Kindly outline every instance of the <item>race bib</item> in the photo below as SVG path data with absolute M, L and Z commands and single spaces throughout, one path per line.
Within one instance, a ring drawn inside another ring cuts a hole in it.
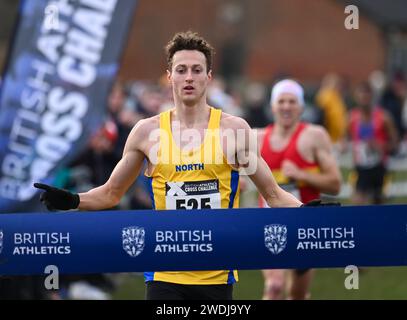
M 166 182 L 166 209 L 173 210 L 186 209 L 184 210 L 193 209 L 217 209 L 221 208 L 221 199 L 219 189 L 219 181 L 216 179 L 212 180 L 199 181 L 185 182 Z
M 355 159 L 356 165 L 360 166 L 361 167 L 370 168 L 376 166 L 380 164 L 382 159 L 382 154 L 376 149 L 369 147 L 368 143 L 364 142 L 365 141 L 361 141 L 357 143 L 356 143 L 354 148 L 355 152 Z

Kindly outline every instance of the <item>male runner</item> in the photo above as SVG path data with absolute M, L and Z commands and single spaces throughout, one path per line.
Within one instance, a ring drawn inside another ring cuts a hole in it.
M 270 168 L 279 185 L 289 192 L 293 194 L 303 202 L 309 202 L 320 197 L 320 192 L 336 195 L 339 191 L 341 183 L 341 175 L 333 154 L 331 142 L 328 133 L 323 127 L 301 122 L 301 116 L 304 105 L 303 88 L 296 82 L 288 78 L 277 83 L 273 88 L 270 102 L 275 123 L 263 129 L 258 130 L 258 137 L 262 156 Z M 265 282 L 263 299 L 282 299 L 286 297 L 290 299 L 304 299 L 308 297 L 309 286 L 312 278 L 312 270 L 275 270 L 263 270 Z M 260 196 L 259 201 L 260 207 L 265 207 L 269 203 Z
M 85 193 L 73 194 L 67 191 L 40 184 L 34 186 L 46 190 L 41 196 L 42 202 L 50 209 L 67 210 L 71 209 L 88 210 L 100 210 L 110 208 L 118 204 L 120 200 L 139 174 L 144 160 L 148 161 L 148 167 L 145 173 L 150 180 L 152 200 L 155 209 L 238 208 L 239 194 L 239 168 L 245 169 L 270 207 L 299 207 L 302 203 L 289 193 L 279 187 L 267 165 L 257 152 L 257 146 L 250 146 L 247 142 L 252 131 L 244 119 L 224 113 L 209 106 L 206 101 L 207 88 L 212 76 L 212 61 L 213 49 L 206 40 L 191 32 L 176 34 L 166 47 L 168 66 L 167 74 L 172 86 L 175 108 L 150 118 L 139 121 L 132 130 L 125 145 L 123 155 L 106 183 Z M 217 271 L 169 272 L 150 272 L 145 274 L 147 287 L 146 299 L 232 299 L 232 285 L 237 279 L 237 272 L 229 270 Z M 201 190 L 198 195 L 188 190 Z M 238 138 L 241 132 L 245 133 L 242 138 Z
M 350 113 L 349 126 L 349 134 L 352 145 L 354 168 L 357 176 L 355 188 L 352 198 L 352 202 L 359 205 L 376 204 L 383 204 L 383 188 L 387 171 L 387 162 L 389 154 L 398 149 L 398 141 L 396 127 L 391 117 L 387 111 L 381 107 L 374 104 L 373 99 L 373 93 L 372 89 L 368 83 L 362 83 L 356 88 L 355 95 L 355 100 L 356 104 Z

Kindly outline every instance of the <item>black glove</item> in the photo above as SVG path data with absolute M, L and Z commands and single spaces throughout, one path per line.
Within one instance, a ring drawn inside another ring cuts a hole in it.
M 39 183 L 34 183 L 34 187 L 45 190 L 45 192 L 41 193 L 40 197 L 40 201 L 46 206 L 48 210 L 52 211 L 61 210 L 65 210 L 76 209 L 79 205 L 80 199 L 78 194 L 75 194 L 63 189 L 56 188 L 45 184 Z
M 314 199 L 316 200 L 312 200 L 306 203 L 301 205 L 301 207 L 309 207 L 326 206 L 341 206 L 341 203 L 337 202 L 322 202 L 322 200 L 320 199 Z

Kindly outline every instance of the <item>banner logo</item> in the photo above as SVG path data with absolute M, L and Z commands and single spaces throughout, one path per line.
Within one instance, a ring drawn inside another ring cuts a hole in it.
M 122 242 L 123 248 L 126 252 L 126 253 L 132 257 L 135 257 L 142 253 L 144 249 L 145 243 L 145 232 L 144 228 L 135 226 L 130 226 L 132 227 L 127 227 L 122 229 Z
M 283 251 L 285 249 L 287 242 L 287 227 L 284 225 L 276 224 L 272 224 L 270 225 L 266 225 L 264 228 L 265 245 L 269 250 L 271 253 L 276 255 Z

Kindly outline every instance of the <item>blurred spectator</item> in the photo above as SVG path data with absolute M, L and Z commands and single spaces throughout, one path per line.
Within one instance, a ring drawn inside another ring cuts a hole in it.
M 324 125 L 328 132 L 333 143 L 340 142 L 345 137 L 346 131 L 347 111 L 342 92 L 342 82 L 339 76 L 335 74 L 328 74 L 322 79 L 321 87 L 316 96 L 316 104 L 324 111 Z
M 132 210 L 152 209 L 152 203 L 151 198 L 149 192 L 149 179 L 144 175 L 140 175 L 136 180 L 133 187 L 131 191 L 131 196 L 129 200 L 130 201 L 129 205 Z M 146 170 L 147 165 L 145 161 L 144 166 L 141 170 L 142 172 Z
M 108 110 L 111 114 L 115 114 L 121 111 L 124 105 L 126 98 L 125 91 L 123 86 L 120 82 L 116 82 L 113 86 L 110 93 L 108 97 Z
M 159 85 L 147 82 L 138 81 L 133 83 L 130 87 L 130 94 L 123 109 L 120 113 L 119 118 L 119 122 L 127 127 L 129 131 L 139 120 L 157 115 L 164 108 L 171 108 L 172 102 L 168 99 L 169 93 L 172 98 L 172 91 L 170 86 L 165 83 L 165 79 L 163 77 L 159 79 Z M 139 175 L 131 189 L 128 191 L 129 199 L 128 207 L 131 209 L 151 209 L 152 207 L 151 199 L 149 193 L 148 178 L 143 175 Z M 144 171 L 145 167 L 141 170 Z M 127 137 L 129 132 L 125 136 Z M 124 144 L 122 148 L 123 151 Z
M 368 81 L 372 89 L 374 94 L 374 98 L 373 99 L 375 103 L 380 105 L 380 100 L 382 96 L 386 86 L 386 77 L 383 71 L 379 70 L 374 70 L 369 76 L 369 77 Z
M 118 138 L 118 132 L 116 124 L 111 120 L 107 120 L 103 126 L 92 136 L 88 144 L 88 148 L 73 161 L 70 166 L 71 171 L 70 180 L 67 187 L 70 189 L 74 189 L 81 192 L 88 187 L 83 185 L 85 184 L 96 186 L 105 183 L 109 177 L 110 173 L 120 159 L 117 154 L 114 153 L 114 147 Z M 89 179 L 86 184 L 82 179 L 79 184 L 75 177 L 84 178 L 79 175 L 71 174 L 77 170 L 82 170 L 83 167 L 86 167 L 88 171 L 87 175 Z
M 313 104 L 307 103 L 305 103 L 303 113 L 301 117 L 302 121 L 314 124 L 323 126 L 324 118 L 324 113 L 322 109 L 318 107 Z
M 129 96 L 126 101 L 125 105 L 119 116 L 119 121 L 123 124 L 130 128 L 132 128 L 139 120 L 156 115 L 160 112 L 161 107 L 164 102 L 164 97 L 159 85 L 146 82 L 138 81 L 131 84 L 129 90 Z
M 159 79 L 159 85 L 161 89 L 162 94 L 162 98 L 163 100 L 158 113 L 163 112 L 175 107 L 173 99 L 173 96 L 172 87 L 167 75 L 168 74 L 163 74 Z
M 252 128 L 262 128 L 268 125 L 270 121 L 269 117 L 266 111 L 268 107 L 267 90 L 265 85 L 257 82 L 253 82 L 246 86 L 244 94 L 244 98 L 245 102 L 244 107 L 244 118 Z
M 400 140 L 405 139 L 406 130 L 406 126 L 403 122 L 403 110 L 407 102 L 407 82 L 405 76 L 402 72 L 396 72 L 392 78 L 388 86 L 384 92 L 380 103 L 383 108 L 388 111 L 394 122 L 396 126 L 397 132 Z
M 235 98 L 225 92 L 226 88 L 225 84 L 223 80 L 219 78 L 213 78 L 208 88 L 208 93 L 207 100 L 208 98 L 208 103 L 214 107 L 221 109 L 225 112 L 235 116 L 242 116 L 242 111 L 239 105 L 237 104 Z
M 353 158 L 356 174 L 355 191 L 353 195 L 353 203 L 358 204 L 379 204 L 383 202 L 383 188 L 386 172 L 388 154 L 397 148 L 397 135 L 394 123 L 388 113 L 381 107 L 374 105 L 372 89 L 368 83 L 363 83 L 356 88 L 355 95 L 356 106 L 352 110 L 350 114 L 350 138 L 353 148 Z

